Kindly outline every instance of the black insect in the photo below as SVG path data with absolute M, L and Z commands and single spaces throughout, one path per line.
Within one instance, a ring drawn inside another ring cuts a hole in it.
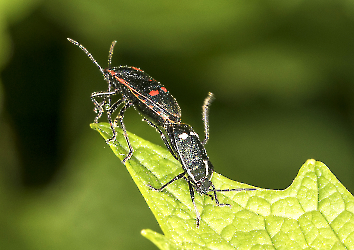
M 108 122 L 109 122 L 114 136 L 106 141 L 108 142 L 116 140 L 115 124 L 119 124 L 122 129 L 126 141 L 129 148 L 129 154 L 123 159 L 123 163 L 130 159 L 133 154 L 133 150 L 128 137 L 123 119 L 125 112 L 131 105 L 150 122 L 156 126 L 162 126 L 166 124 L 180 123 L 181 119 L 181 110 L 176 100 L 161 83 L 157 81 L 139 68 L 126 66 L 112 67 L 111 64 L 113 52 L 116 41 L 112 42 L 109 52 L 108 63 L 108 67 L 104 70 L 88 51 L 88 50 L 75 40 L 68 38 L 69 41 L 82 49 L 100 70 L 108 84 L 108 90 L 103 92 L 95 92 L 91 94 L 91 98 L 95 106 L 95 111 L 97 114 L 95 120 L 96 124 L 106 109 Z M 121 93 L 122 98 L 111 104 L 111 96 Z M 120 107 L 121 107 L 113 123 L 112 121 L 112 114 Z M 95 99 L 102 98 L 100 102 Z
M 256 190 L 252 188 L 226 189 L 222 190 L 215 188 L 211 180 L 214 170 L 214 168 L 208 157 L 204 146 L 207 142 L 209 138 L 208 109 L 213 98 L 213 94 L 209 93 L 208 97 L 205 99 L 203 107 L 203 116 L 205 132 L 205 137 L 202 143 L 199 136 L 190 125 L 181 123 L 175 123 L 165 124 L 166 131 L 164 132 L 155 126 L 172 155 L 180 162 L 184 171 L 159 188 L 155 188 L 149 185 L 150 188 L 156 191 L 161 191 L 169 185 L 182 178 L 188 182 L 191 199 L 196 213 L 197 227 L 199 227 L 201 217 L 197 209 L 194 199 L 195 191 L 201 194 L 210 196 L 211 198 L 215 200 L 217 206 L 231 206 L 228 204 L 221 204 L 217 197 L 217 192 L 242 191 Z M 154 126 L 154 124 L 147 122 L 152 126 Z M 214 194 L 209 194 L 210 191 Z M 167 136 L 166 139 L 165 132 Z

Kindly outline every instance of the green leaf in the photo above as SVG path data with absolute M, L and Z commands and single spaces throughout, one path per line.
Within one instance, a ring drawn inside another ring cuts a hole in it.
M 323 163 L 313 160 L 309 160 L 303 165 L 291 186 L 284 190 L 269 190 L 258 188 L 257 191 L 225 192 L 218 195 L 221 203 L 229 203 L 232 207 L 217 207 L 210 197 L 196 194 L 196 203 L 201 215 L 200 227 L 196 228 L 195 214 L 186 181 L 180 180 L 170 185 L 162 192 L 157 192 L 148 188 L 148 184 L 159 187 L 183 171 L 180 165 L 167 150 L 144 140 L 132 134 L 128 134 L 134 149 L 134 155 L 126 164 L 127 168 L 161 227 L 164 235 L 159 234 L 150 230 L 143 230 L 142 234 L 161 249 L 314 249 L 354 249 L 354 198 L 336 178 Z M 251 186 L 230 180 L 220 175 L 215 173 L 212 180 L 217 189 L 236 188 L 245 188 Z M 114 153 L 122 160 L 127 153 L 126 143 L 119 129 L 117 140 L 109 145 Z M 107 123 L 91 124 L 92 129 L 98 130 L 105 139 L 113 136 Z

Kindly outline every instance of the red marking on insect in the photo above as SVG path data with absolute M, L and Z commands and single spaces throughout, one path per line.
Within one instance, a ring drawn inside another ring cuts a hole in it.
M 139 68 L 135 67 L 131 67 L 131 68 L 136 70 L 139 71 L 143 72 L 144 71 Z
M 147 105 L 149 109 L 156 113 L 159 116 L 166 121 L 173 123 L 176 121 L 174 120 L 172 120 L 169 115 L 164 114 L 164 112 L 160 111 L 154 105 L 150 105 L 146 104 L 151 102 L 152 101 L 147 98 L 143 96 L 135 89 L 125 80 L 119 77 L 117 73 L 115 71 L 106 69 L 108 70 L 105 71 L 109 73 L 113 76 L 114 76 L 117 81 L 129 88 L 132 93 L 143 103 Z M 153 90 L 148 93 L 152 96 L 159 94 L 159 91 L 157 90 Z M 161 87 L 162 91 L 167 92 L 167 90 L 165 87 Z M 178 114 L 172 114 L 172 116 L 178 117 Z
M 116 72 L 112 70 L 107 69 L 104 71 L 106 71 L 112 75 L 113 76 L 117 75 L 116 74 Z
M 129 83 L 123 79 L 116 76 L 115 77 L 119 82 L 128 87 L 129 87 Z
M 113 76 L 122 84 L 129 88 L 133 93 L 135 96 L 139 95 L 139 92 L 135 90 L 135 89 L 131 87 L 129 83 L 125 80 L 119 77 L 118 77 L 116 72 L 112 70 L 107 70 L 107 72 L 108 72 Z
M 157 90 L 154 90 L 150 91 L 149 95 L 152 96 L 154 96 L 159 94 L 159 91 Z

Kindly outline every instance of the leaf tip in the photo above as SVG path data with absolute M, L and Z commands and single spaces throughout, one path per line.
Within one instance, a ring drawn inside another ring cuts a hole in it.
M 97 128 L 97 123 L 90 123 L 90 128 L 96 130 Z

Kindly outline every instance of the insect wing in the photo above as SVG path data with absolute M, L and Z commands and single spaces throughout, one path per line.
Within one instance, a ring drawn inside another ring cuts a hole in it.
M 192 127 L 186 124 L 183 124 L 174 126 L 173 139 L 173 143 L 177 153 L 180 159 L 182 166 L 187 172 L 190 178 L 196 183 L 203 179 L 209 179 L 213 172 L 213 167 L 210 163 L 205 149 L 199 138 L 198 134 L 194 131 Z
M 165 87 L 158 82 L 143 71 L 137 68 L 133 67 L 120 67 L 107 70 L 115 79 L 129 90 L 129 92 L 137 98 L 138 102 L 135 103 L 140 110 L 146 115 L 148 109 L 153 113 L 152 117 L 154 120 L 158 119 L 161 126 L 165 121 L 172 123 L 179 123 L 181 116 L 181 110 L 176 100 L 168 91 Z

